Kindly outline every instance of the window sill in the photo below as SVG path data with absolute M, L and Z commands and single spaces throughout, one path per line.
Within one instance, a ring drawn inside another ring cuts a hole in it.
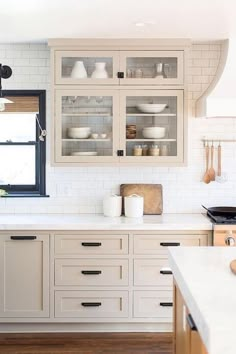
M 47 198 L 51 196 L 45 194 L 45 195 L 30 193 L 10 193 L 10 194 L 3 196 L 0 197 L 1 198 Z

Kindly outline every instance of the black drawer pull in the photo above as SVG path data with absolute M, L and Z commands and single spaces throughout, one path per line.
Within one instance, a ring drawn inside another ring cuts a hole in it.
M 11 236 L 10 238 L 13 240 L 34 240 L 38 238 L 35 236 Z
M 160 245 L 163 246 L 180 246 L 180 243 L 178 242 L 161 242 Z
M 166 275 L 174 274 L 171 272 L 173 271 L 168 270 L 161 270 L 160 273 Z
M 102 243 L 100 242 L 82 242 L 81 245 L 87 247 L 98 247 L 102 245 Z
M 173 307 L 173 303 L 171 302 L 162 302 L 161 301 L 160 306 L 165 307 Z
M 188 313 L 187 317 L 187 321 L 191 330 L 193 331 L 197 331 L 197 328 L 193 319 L 190 313 L 189 315 Z
M 102 305 L 101 302 L 82 302 L 81 305 L 85 307 L 97 307 Z
M 87 275 L 97 275 L 102 273 L 102 271 L 98 270 L 82 270 L 81 273 Z

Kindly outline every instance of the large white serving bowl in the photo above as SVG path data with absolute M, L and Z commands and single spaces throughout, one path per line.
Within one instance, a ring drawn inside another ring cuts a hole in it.
M 166 129 L 165 127 L 145 127 L 147 128 L 143 128 L 142 133 L 143 137 L 149 139 L 158 139 L 163 138 L 165 137 Z
M 161 112 L 166 108 L 167 104 L 139 104 L 135 107 L 137 107 L 139 111 L 146 113 L 159 113 Z
M 89 127 L 74 127 L 72 128 L 68 128 L 67 130 L 67 134 L 69 138 L 78 139 L 86 139 L 90 136 L 91 132 L 91 128 Z

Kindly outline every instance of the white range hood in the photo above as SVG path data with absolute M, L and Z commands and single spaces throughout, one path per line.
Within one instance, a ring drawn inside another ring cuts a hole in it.
M 236 40 L 231 39 L 229 40 L 224 40 L 222 43 L 222 51 L 220 61 L 215 78 L 214 79 L 208 88 L 199 99 L 196 104 L 196 117 L 217 118 L 236 118 Z

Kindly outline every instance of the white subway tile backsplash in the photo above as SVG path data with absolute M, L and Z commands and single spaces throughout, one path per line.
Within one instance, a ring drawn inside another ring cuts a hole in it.
M 202 212 L 201 204 L 211 205 L 222 204 L 236 205 L 236 196 L 234 192 L 236 188 L 236 174 L 235 169 L 236 157 L 235 144 L 222 144 L 222 170 L 228 174 L 228 182 L 223 184 L 213 182 L 207 185 L 201 182 L 205 168 L 204 153 L 202 138 L 209 135 L 223 137 L 236 135 L 236 121 L 232 119 L 198 119 L 192 118 L 195 108 L 195 101 L 209 85 L 217 69 L 221 47 L 220 44 L 209 43 L 203 44 L 193 44 L 190 52 L 188 80 L 189 84 L 188 98 L 189 102 L 189 115 L 188 167 L 112 167 L 108 166 L 100 167 L 58 167 L 50 166 L 49 158 L 50 154 L 50 140 L 47 144 L 47 193 L 51 196 L 47 198 L 14 198 L 8 199 L 0 198 L 0 213 L 78 213 L 102 213 L 102 200 L 105 195 L 112 193 L 119 193 L 119 186 L 123 183 L 159 183 L 163 184 L 164 206 L 164 212 L 172 213 L 179 212 Z M 46 44 L 0 44 L 0 58 L 2 63 L 12 66 L 13 74 L 11 79 L 4 81 L 4 88 L 13 89 L 47 89 L 47 130 L 50 131 L 51 118 L 50 105 L 50 51 Z

